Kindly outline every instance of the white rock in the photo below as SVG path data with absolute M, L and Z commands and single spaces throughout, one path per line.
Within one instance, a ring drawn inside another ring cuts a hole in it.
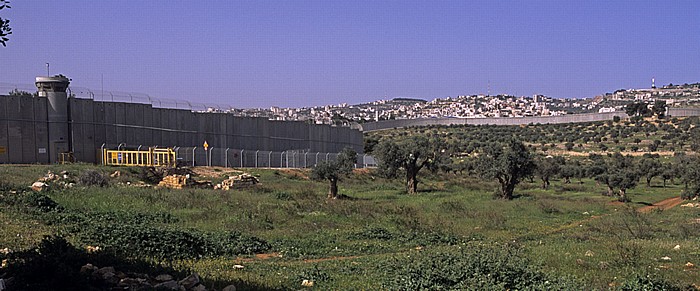
M 681 245 L 677 245 L 672 249 L 676 250 L 680 250 L 681 247 L 679 246 Z
M 239 265 L 237 264 L 232 266 L 234 267 L 232 268 L 237 269 L 243 269 L 244 267 L 243 265 Z
M 236 287 L 233 285 L 229 285 L 225 287 L 221 290 L 224 291 L 236 291 Z
M 31 189 L 34 191 L 40 192 L 46 188 L 47 188 L 47 184 L 42 182 L 36 181 L 38 182 L 34 182 L 31 186 Z
M 662 260 L 669 261 L 672 259 L 670 258 L 671 257 L 665 256 L 660 259 Z
M 305 279 L 304 279 L 301 284 L 302 286 L 307 287 L 313 287 L 314 285 L 314 281 L 309 280 Z

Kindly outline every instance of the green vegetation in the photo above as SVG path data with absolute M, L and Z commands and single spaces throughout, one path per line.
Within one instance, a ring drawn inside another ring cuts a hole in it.
M 319 289 L 412 289 L 429 286 L 456 289 L 552 288 L 559 289 L 603 288 L 630 286 L 666 286 L 681 287 L 696 283 L 696 271 L 685 267 L 686 262 L 698 263 L 700 224 L 695 222 L 700 214 L 697 209 L 677 208 L 643 214 L 633 209 L 681 194 L 685 186 L 678 178 L 663 188 L 661 179 L 651 181 L 651 187 L 639 187 L 627 190 L 632 203 L 626 206 L 613 203 L 591 179 L 583 178 L 583 183 L 552 177 L 548 189 L 542 189 L 539 181 L 524 180 L 514 189 L 519 198 L 513 201 L 493 200 L 489 194 L 497 185 L 496 181 L 485 181 L 472 175 L 428 172 L 423 175 L 422 190 L 416 195 L 405 195 L 403 182 L 386 179 L 363 169 L 349 175 L 340 186 L 340 192 L 353 198 L 333 201 L 326 198 L 327 182 L 315 182 L 306 178 L 310 171 L 288 170 L 250 170 L 262 180 L 256 187 L 228 192 L 200 189 L 168 190 L 133 187 L 117 183 L 138 182 L 141 170 L 121 168 L 122 176 L 110 179 L 110 187 L 78 186 L 65 190 L 34 193 L 22 190 L 49 169 L 65 169 L 77 177 L 92 171 L 104 174 L 118 169 L 84 165 L 56 166 L 0 167 L 0 180 L 4 181 L 0 200 L 1 230 L 0 246 L 14 250 L 7 256 L 12 270 L 32 270 L 49 261 L 62 260 L 66 272 L 78 270 L 81 263 L 113 264 L 156 274 L 166 269 L 183 273 L 197 271 L 210 287 L 220 288 L 232 282 L 242 289 L 299 289 L 302 280 L 312 280 Z M 36 256 L 35 248 L 47 248 L 58 244 L 63 251 L 42 252 L 47 255 L 19 261 L 20 256 Z M 101 246 L 99 254 L 86 254 L 86 246 Z M 58 235 L 67 239 L 65 243 L 56 237 L 42 243 L 42 235 Z
M 637 123 L 614 122 L 585 125 L 581 131 L 595 130 L 595 135 L 577 135 L 578 125 L 531 125 L 519 127 L 443 127 L 411 128 L 371 134 L 372 149 L 394 166 L 350 171 L 338 164 L 314 169 L 245 169 L 259 178 L 261 184 L 230 191 L 207 189 L 154 189 L 151 185 L 173 170 L 105 167 L 81 164 L 65 165 L 0 166 L 0 249 L 9 248 L 9 253 L 0 252 L 7 265 L 0 272 L 4 278 L 12 276 L 19 289 L 73 288 L 88 289 L 94 282 L 82 280 L 78 272 L 83 264 L 114 265 L 125 272 L 186 274 L 197 271 L 207 288 L 219 289 L 232 283 L 240 290 L 281 289 L 303 289 L 302 282 L 313 282 L 313 288 L 327 290 L 488 289 L 541 289 L 683 290 L 697 284 L 700 259 L 700 207 L 673 207 L 679 198 L 698 197 L 700 164 L 698 154 L 691 151 L 692 137 L 681 146 L 679 137 L 690 137 L 697 127 L 697 120 L 651 121 L 643 119 Z M 588 137 L 591 143 L 610 139 L 613 132 L 625 143 L 653 144 L 655 140 L 676 141 L 677 150 L 674 154 L 621 152 L 591 154 L 592 146 L 578 138 Z M 27 187 L 50 170 L 71 180 L 35 193 Z M 349 199 L 328 199 L 330 172 L 344 178 L 335 188 Z M 213 177 L 197 177 L 217 183 L 232 174 L 227 168 L 204 171 Z M 565 151 L 558 138 L 575 144 L 572 151 Z M 648 134 L 628 128 L 652 128 L 658 131 Z M 406 174 L 407 181 L 390 178 Z M 669 206 L 649 207 L 661 201 Z M 514 199 L 493 199 L 494 190 L 498 196 Z M 524 144 L 510 137 L 522 137 Z M 513 191 L 504 197 L 503 189 Z
M 3 19 L 1 16 L 0 19 L 0 43 L 4 46 L 6 46 L 6 42 L 10 39 L 6 36 L 8 36 L 12 34 L 12 30 L 9 24 L 11 20 L 7 19 Z M 10 1 L 6 0 L 0 0 L 0 10 L 2 10 L 6 8 L 11 8 L 9 5 Z

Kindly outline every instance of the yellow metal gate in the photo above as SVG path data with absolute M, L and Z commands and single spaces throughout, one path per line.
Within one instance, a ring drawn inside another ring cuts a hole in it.
M 169 148 L 149 148 L 148 151 L 138 150 L 119 150 L 103 149 L 103 165 L 132 166 L 159 166 L 176 167 L 176 152 Z

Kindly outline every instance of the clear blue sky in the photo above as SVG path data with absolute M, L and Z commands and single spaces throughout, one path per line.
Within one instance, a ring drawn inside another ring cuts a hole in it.
M 102 75 L 105 90 L 139 92 L 162 98 L 182 99 L 197 102 L 230 104 L 236 107 L 303 106 L 361 102 L 401 96 L 430 99 L 441 97 L 485 93 L 490 80 L 491 93 L 527 95 L 538 93 L 556 97 L 588 97 L 622 88 L 648 87 L 653 76 L 659 84 L 700 82 L 700 1 L 409 1 L 188 1 L 168 0 L 124 1 L 66 0 L 62 1 L 12 0 L 12 9 L 0 11 L 0 16 L 10 19 L 14 31 L 6 48 L 0 47 L 0 82 L 31 84 L 35 76 L 45 74 L 45 63 L 50 61 L 52 74 L 62 73 L 73 79 L 73 85 L 100 90 Z

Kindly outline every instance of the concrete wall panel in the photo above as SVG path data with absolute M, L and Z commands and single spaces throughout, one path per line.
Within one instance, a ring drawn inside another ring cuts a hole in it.
M 22 139 L 21 124 L 20 107 L 19 97 L 13 96 L 7 97 L 8 134 L 8 148 L 7 152 L 9 156 L 9 163 L 23 163 L 22 152 Z
M 9 110 L 7 102 L 7 96 L 0 96 L 0 163 L 9 163 L 9 159 L 8 128 L 8 110 Z
M 20 123 L 21 136 L 22 142 L 22 163 L 35 163 L 37 160 L 37 147 L 35 141 L 34 114 L 33 100 L 29 97 L 19 97 L 20 104 L 19 109 L 19 116 L 22 120 Z

